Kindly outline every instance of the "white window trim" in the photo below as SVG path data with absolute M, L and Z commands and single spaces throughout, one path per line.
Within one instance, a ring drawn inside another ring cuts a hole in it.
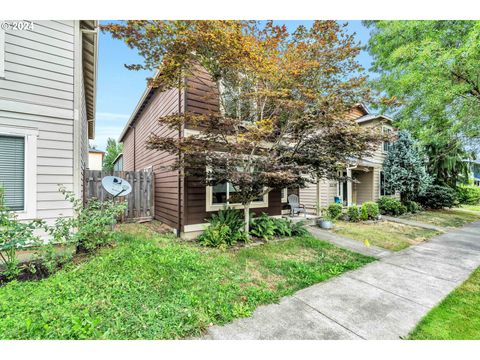
M 244 205 L 236 203 L 236 204 L 223 203 L 221 204 L 213 204 L 213 186 L 206 186 L 206 211 L 209 212 L 214 211 L 218 211 L 222 209 L 226 206 L 236 209 L 243 209 Z M 265 208 L 269 206 L 269 200 L 268 193 L 265 193 L 262 201 L 255 201 L 250 203 L 250 208 Z
M 25 157 L 24 180 L 25 184 L 24 195 L 24 210 L 15 212 L 20 220 L 35 219 L 37 210 L 37 144 L 38 130 L 30 128 L 20 128 L 0 126 L 0 135 L 20 136 L 25 138 Z
M 4 78 L 5 76 L 5 31 L 2 29 L 0 29 L 0 78 Z
M 389 133 L 393 132 L 393 128 L 392 127 L 383 125 L 382 128 L 382 133 L 385 133 L 387 129 Z M 382 153 L 387 154 L 388 152 L 389 151 L 385 151 L 385 141 L 382 141 L 381 149 Z M 389 142 L 390 144 L 391 146 L 391 142 Z
M 288 188 L 282 188 L 281 191 L 281 202 L 283 203 L 287 203 L 288 201 Z

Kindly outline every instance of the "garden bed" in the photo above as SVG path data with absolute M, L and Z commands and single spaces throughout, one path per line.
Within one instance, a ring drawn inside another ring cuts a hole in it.
M 394 251 L 398 251 L 422 242 L 438 234 L 439 232 L 432 230 L 386 221 L 374 221 L 354 223 L 343 221 L 338 221 L 333 230 L 336 233 L 372 245 Z
M 473 212 L 470 210 L 465 210 L 461 208 L 456 208 L 452 209 L 432 210 L 424 211 L 414 214 L 407 214 L 400 216 L 400 218 L 422 222 L 448 228 L 452 228 L 461 227 L 475 221 L 480 220 L 480 213 Z
M 131 233 L 122 232 L 117 247 L 100 249 L 95 256 L 80 264 L 70 264 L 50 277 L 38 282 L 11 282 L 0 289 L 0 339 L 173 339 L 198 336 L 212 324 L 223 324 L 239 317 L 250 316 L 257 306 L 278 301 L 282 297 L 303 288 L 360 267 L 375 259 L 347 251 L 309 236 L 292 238 L 287 240 L 233 251 L 222 251 L 182 242 L 170 236 L 156 235 L 149 229 L 130 227 Z

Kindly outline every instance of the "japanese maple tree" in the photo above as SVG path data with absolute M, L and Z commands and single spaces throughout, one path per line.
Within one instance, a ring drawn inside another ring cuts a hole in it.
M 236 187 L 235 201 L 244 205 L 246 230 L 248 234 L 250 204 L 273 189 L 305 186 L 306 182 L 322 178 L 332 178 L 355 158 L 366 156 L 382 138 L 381 134 L 372 129 L 360 126 L 346 116 L 352 105 L 369 100 L 369 92 L 364 85 L 366 79 L 356 58 L 360 49 L 353 36 L 346 33 L 345 27 L 334 21 L 317 21 L 309 28 L 300 26 L 290 34 L 285 26 L 278 26 L 271 22 L 262 23 L 253 21 L 128 21 L 123 23 L 103 26 L 113 37 L 125 41 L 127 45 L 138 50 L 145 62 L 141 64 L 126 65 L 131 69 L 146 69 L 157 70 L 157 75 L 151 81 L 152 86 L 160 86 L 164 89 L 182 87 L 186 78 L 198 76 L 199 72 L 206 73 L 210 79 L 208 95 L 218 103 L 218 108 L 207 114 L 185 112 L 161 117 L 158 121 L 175 129 L 192 128 L 201 130 L 186 137 L 174 138 L 152 134 L 147 145 L 151 150 L 161 150 L 180 155 L 173 168 L 182 170 L 188 175 L 201 177 L 209 186 L 227 181 Z

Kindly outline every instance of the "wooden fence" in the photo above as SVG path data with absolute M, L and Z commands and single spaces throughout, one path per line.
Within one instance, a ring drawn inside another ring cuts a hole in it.
M 85 202 L 92 198 L 96 198 L 102 201 L 106 199 L 111 199 L 114 197 L 104 189 L 101 182 L 103 177 L 111 175 L 120 177 L 128 181 L 132 187 L 131 193 L 126 196 L 117 198 L 116 201 L 120 202 L 127 201 L 128 206 L 121 220 L 124 221 L 147 221 L 152 220 L 154 213 L 154 174 L 151 169 L 143 171 L 116 171 L 112 172 L 95 170 L 85 170 L 83 189 Z

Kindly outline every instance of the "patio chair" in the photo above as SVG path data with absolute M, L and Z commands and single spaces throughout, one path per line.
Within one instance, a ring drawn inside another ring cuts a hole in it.
M 290 207 L 290 211 L 292 216 L 295 216 L 295 214 L 299 214 L 303 212 L 306 218 L 306 210 L 304 205 L 299 203 L 299 198 L 296 194 L 292 194 L 288 196 L 288 204 Z

